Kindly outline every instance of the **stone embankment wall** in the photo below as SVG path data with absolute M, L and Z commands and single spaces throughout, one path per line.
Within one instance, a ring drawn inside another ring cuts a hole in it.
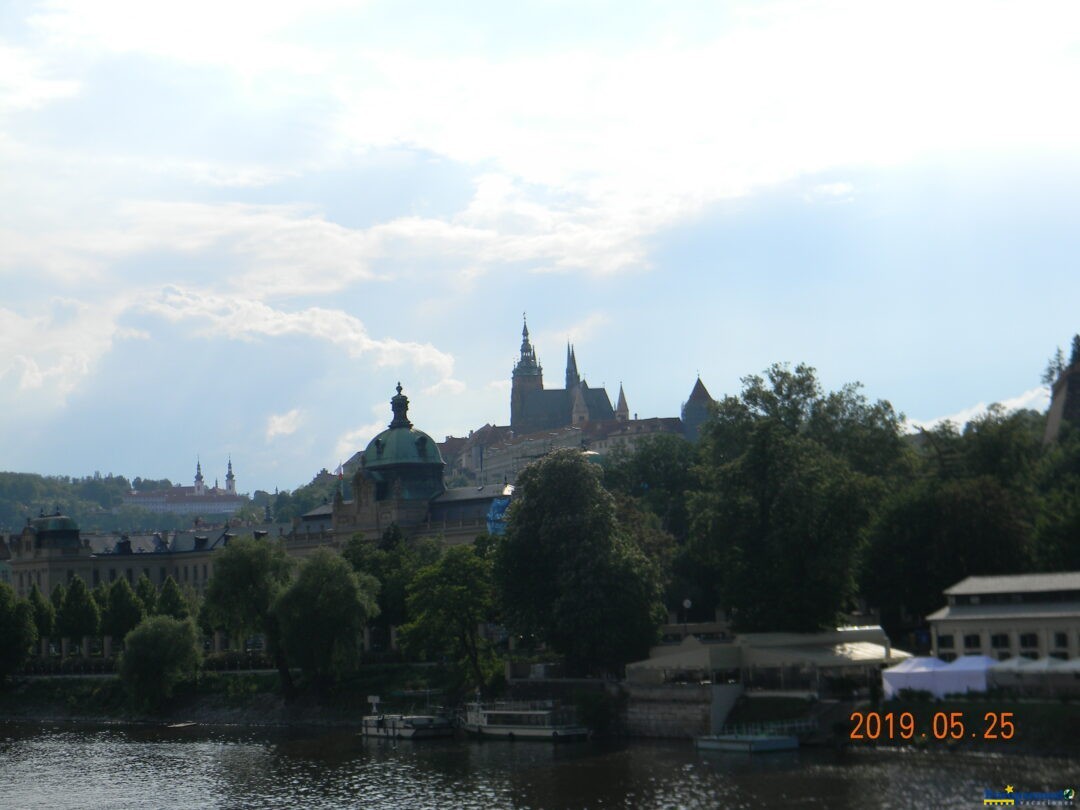
M 626 735 L 645 737 L 688 738 L 710 733 L 712 698 L 711 685 L 677 684 L 659 686 L 632 684 L 623 684 L 622 688 L 626 696 L 622 725 Z

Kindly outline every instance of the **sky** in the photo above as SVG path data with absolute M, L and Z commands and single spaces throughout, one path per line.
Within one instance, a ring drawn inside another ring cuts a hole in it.
M 1040 377 L 1050 355 L 1080 330 L 1080 7 L 1071 2 L 604 2 L 428 3 L 337 0 L 153 3 L 136 0 L 8 0 L 0 5 L 0 469 L 66 475 L 109 473 L 191 482 L 197 457 L 211 482 L 232 458 L 240 491 L 291 489 L 360 450 L 390 419 L 389 400 L 400 380 L 416 426 L 438 439 L 509 420 L 509 387 L 525 311 L 548 387 L 561 387 L 568 340 L 589 385 L 625 390 L 632 414 L 677 416 L 698 374 L 714 397 L 739 393 L 742 378 L 777 362 L 810 363 L 828 390 L 858 380 L 870 399 L 888 399 L 912 424 L 970 417 L 990 403 L 1046 409 Z

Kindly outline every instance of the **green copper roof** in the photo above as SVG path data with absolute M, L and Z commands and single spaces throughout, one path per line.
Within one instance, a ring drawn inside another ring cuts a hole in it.
M 67 516 L 57 514 L 34 519 L 32 522 L 33 528 L 39 533 L 53 531 L 78 531 L 79 527 L 73 519 Z
M 364 468 L 369 470 L 404 464 L 429 465 L 444 466 L 444 461 L 435 441 L 425 433 L 415 429 L 407 418 L 408 400 L 402 393 L 400 382 L 397 387 L 397 394 L 391 401 L 394 417 L 388 429 L 381 432 L 368 444 L 363 457 Z

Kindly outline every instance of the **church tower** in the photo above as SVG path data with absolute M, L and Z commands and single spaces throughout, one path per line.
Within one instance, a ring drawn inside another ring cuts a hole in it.
M 202 496 L 206 494 L 206 491 L 204 483 L 204 478 L 201 469 L 201 461 L 197 459 L 197 468 L 194 480 L 194 494 L 197 496 Z
M 580 384 L 580 378 L 577 366 L 575 353 L 572 345 L 568 343 L 567 348 L 566 379 L 565 387 L 568 392 Z
M 514 367 L 512 376 L 511 411 L 511 428 L 516 432 L 528 432 L 521 429 L 526 417 L 525 404 L 529 392 L 543 390 L 542 368 L 537 361 L 534 349 L 529 339 L 527 324 L 523 319 L 522 340 L 519 359 Z
M 236 495 L 236 490 L 235 477 L 233 471 L 230 457 L 228 461 L 226 480 L 226 493 L 232 495 Z
M 623 389 L 621 381 L 620 383 L 619 393 L 615 413 L 615 418 L 619 421 L 629 421 L 629 410 L 627 401 Z

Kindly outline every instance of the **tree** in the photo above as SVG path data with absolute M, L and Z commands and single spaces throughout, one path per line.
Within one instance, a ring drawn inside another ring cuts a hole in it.
M 342 555 L 357 572 L 374 576 L 380 584 L 378 592 L 378 614 L 372 623 L 373 627 L 384 640 L 389 640 L 390 627 L 398 627 L 407 623 L 411 617 L 407 604 L 407 587 L 418 570 L 437 561 L 441 552 L 437 542 L 428 539 L 413 541 L 405 539 L 396 524 L 391 524 L 377 544 L 368 541 L 359 533 L 352 536 L 342 551 Z
M 157 607 L 158 594 L 157 590 L 147 575 L 143 573 L 136 582 L 135 589 L 135 593 L 142 605 L 147 616 L 154 615 L 158 612 Z
M 33 610 L 36 629 L 39 638 L 44 639 L 51 637 L 55 632 L 56 611 L 51 602 L 45 598 L 35 584 L 31 589 L 28 600 Z
M 1080 334 L 1076 334 L 1072 340 L 1069 364 L 1071 366 L 1080 361 Z
M 490 647 L 480 633 L 480 624 L 491 619 L 494 601 L 491 562 L 470 546 L 457 546 L 448 549 L 439 561 L 420 569 L 408 586 L 408 606 L 412 621 L 402 629 L 405 648 L 417 655 L 425 655 L 429 660 L 445 657 L 467 672 L 474 686 L 481 687 L 489 680 L 494 658 Z
M 190 607 L 179 586 L 172 577 L 168 576 L 162 586 L 157 598 L 156 611 L 157 615 L 165 615 L 180 620 L 188 619 L 191 614 Z
M 281 642 L 290 661 L 302 667 L 319 687 L 324 686 L 356 660 L 360 637 L 368 620 L 379 612 L 375 596 L 379 584 L 373 577 L 355 572 L 341 556 L 327 549 L 319 549 L 304 560 L 294 581 L 276 600 L 272 613 L 279 625 Z
M 113 582 L 108 591 L 106 608 L 102 616 L 101 627 L 102 633 L 120 641 L 140 623 L 146 615 L 143 605 L 125 578 L 121 577 Z
M 1042 375 L 1041 380 L 1044 385 L 1052 386 L 1060 376 L 1066 367 L 1062 350 L 1059 346 L 1054 355 L 1048 360 L 1047 365 Z M 1073 358 L 1073 362 L 1080 358 Z
M 695 482 L 692 467 L 694 460 L 694 446 L 680 436 L 669 434 L 659 434 L 645 439 L 630 452 L 616 452 L 605 468 L 604 485 L 613 493 L 633 497 L 646 509 L 658 517 L 662 528 L 682 543 L 687 539 L 689 527 L 686 496 L 694 487 Z
M 576 450 L 559 450 L 530 465 L 519 475 L 505 537 L 496 550 L 494 575 L 499 605 L 510 627 L 520 633 L 537 635 L 574 664 L 613 673 L 625 662 L 646 656 L 663 615 L 656 572 L 642 555 L 619 531 L 613 499 L 600 483 L 601 471 Z
M 177 684 L 196 673 L 200 659 L 197 636 L 191 620 L 179 620 L 169 616 L 155 616 L 144 620 L 124 638 L 125 649 L 120 660 L 120 676 L 127 686 L 134 702 L 149 710 L 156 710 L 171 696 Z
M 58 582 L 54 587 L 50 595 L 50 601 L 58 615 L 62 607 L 67 590 L 62 583 Z
M 231 541 L 225 549 L 215 553 L 214 568 L 205 596 L 207 612 L 213 624 L 238 637 L 261 633 L 266 637 L 267 645 L 277 667 L 286 699 L 291 699 L 295 692 L 281 640 L 279 620 L 273 609 L 278 597 L 289 583 L 292 565 L 281 543 L 264 538 L 242 537 Z
M 38 636 L 34 619 L 34 610 L 28 601 L 17 598 L 13 589 L 5 583 L 0 583 L 0 681 L 4 680 L 12 673 L 18 671 L 26 661 Z
M 97 635 L 100 622 L 100 611 L 89 590 L 80 577 L 74 577 L 64 597 L 62 606 L 57 615 L 57 631 L 61 637 L 79 640 L 83 637 Z
M 854 384 L 825 395 L 811 367 L 774 365 L 761 376 L 746 377 L 740 397 L 725 397 L 702 430 L 700 476 L 703 488 L 691 497 L 692 534 L 687 557 L 703 586 L 713 582 L 719 602 L 729 610 L 737 630 L 811 632 L 834 624 L 838 614 L 852 603 L 856 592 L 857 563 L 873 507 L 886 489 L 881 479 L 901 476 L 912 463 L 900 437 L 899 419 L 887 402 L 868 403 Z

